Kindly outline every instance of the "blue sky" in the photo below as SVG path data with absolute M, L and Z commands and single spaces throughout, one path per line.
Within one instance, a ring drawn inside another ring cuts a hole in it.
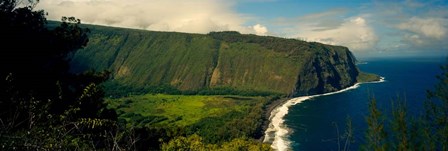
M 238 12 L 250 14 L 257 14 L 258 16 L 262 16 L 267 18 L 286 17 L 295 17 L 299 15 L 303 15 L 323 12 L 326 11 L 337 8 L 356 8 L 365 3 L 367 3 L 370 1 L 360 0 L 355 0 L 347 2 L 347 0 L 311 0 L 313 1 L 307 0 L 270 0 L 272 1 L 267 0 L 263 1 L 263 0 L 258 1 L 254 0 L 255 1 L 242 1 L 236 8 Z
M 42 0 L 37 8 L 47 10 L 50 19 L 58 20 L 63 16 L 74 16 L 79 18 L 85 23 L 152 30 L 161 31 L 173 31 L 193 33 L 207 33 L 211 31 L 222 31 L 231 30 L 249 34 L 265 35 L 289 38 L 293 38 L 330 44 L 347 46 L 358 56 L 364 57 L 373 56 L 448 56 L 448 45 L 444 43 L 448 42 L 448 5 L 446 0 L 428 0 L 424 1 L 414 0 L 351 0 L 254 0 L 124 0 Z

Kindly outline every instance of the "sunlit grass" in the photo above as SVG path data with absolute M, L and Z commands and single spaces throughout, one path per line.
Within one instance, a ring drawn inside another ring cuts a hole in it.
M 249 109 L 255 103 L 266 98 L 260 97 L 246 97 L 224 96 L 207 96 L 193 95 L 189 96 L 183 95 L 148 94 L 147 94 L 145 95 L 139 95 L 115 99 L 108 99 L 109 107 L 117 109 L 118 112 L 121 113 L 120 117 L 131 122 L 136 122 L 136 120 L 131 119 L 132 117 L 123 116 L 128 113 L 140 114 L 143 118 L 152 116 L 163 117 L 167 119 L 160 121 L 150 124 L 161 125 L 168 125 L 185 126 L 193 124 L 206 117 L 217 117 L 222 116 L 232 111 L 241 111 Z

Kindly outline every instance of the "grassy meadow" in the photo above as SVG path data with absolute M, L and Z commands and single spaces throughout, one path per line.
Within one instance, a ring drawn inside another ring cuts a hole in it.
M 203 138 L 205 142 L 214 143 L 218 143 L 242 137 L 251 138 L 262 137 L 261 127 L 262 121 L 265 115 L 264 111 L 268 103 L 276 98 L 271 96 L 265 97 L 248 97 L 228 95 L 178 95 L 156 94 L 146 94 L 144 95 L 136 95 L 114 99 L 108 99 L 105 101 L 109 104 L 109 108 L 116 109 L 120 120 L 126 122 L 128 127 L 148 127 L 164 129 L 167 131 L 176 131 L 177 135 L 186 135 L 197 134 Z
M 232 111 L 239 112 L 243 112 L 249 110 L 254 105 L 261 101 L 262 102 L 267 98 L 261 97 L 219 96 L 182 95 L 151 94 L 147 94 L 145 95 L 140 95 L 127 97 L 116 99 L 110 99 L 107 101 L 111 108 L 117 109 L 118 112 L 122 114 L 119 116 L 129 122 L 148 122 L 144 124 L 157 125 L 166 125 L 187 126 L 195 123 L 202 119 L 209 117 L 220 117 Z M 131 119 L 133 114 L 136 114 L 133 116 L 152 117 L 159 117 L 158 120 L 147 121 L 133 120 Z M 138 124 L 140 123 L 133 123 Z

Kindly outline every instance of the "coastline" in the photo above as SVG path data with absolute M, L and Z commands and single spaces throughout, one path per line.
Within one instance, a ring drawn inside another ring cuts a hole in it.
M 267 129 L 268 129 L 271 122 L 270 118 L 271 118 L 273 110 L 279 108 L 277 107 L 281 106 L 291 99 L 293 99 L 289 97 L 287 97 L 283 98 L 277 99 L 272 102 L 268 105 L 267 104 L 266 108 L 264 112 L 265 112 L 263 116 L 263 122 L 261 128 L 262 133 L 264 134 L 259 138 L 257 139 L 261 142 L 264 142 L 265 137 L 265 133 Z
M 284 124 L 284 115 L 288 114 L 288 110 L 290 106 L 298 104 L 304 101 L 312 98 L 340 93 L 350 90 L 358 88 L 361 84 L 374 83 L 378 83 L 385 82 L 385 77 L 381 77 L 375 81 L 365 82 L 358 82 L 353 85 L 343 89 L 337 91 L 320 94 L 313 95 L 309 96 L 303 96 L 292 98 L 284 98 L 276 100 L 270 104 L 268 106 L 265 114 L 265 118 L 263 120 L 262 129 L 265 135 L 260 138 L 260 141 L 271 144 L 271 147 L 275 150 L 289 150 L 290 144 L 291 142 L 284 138 L 289 134 L 289 130 Z

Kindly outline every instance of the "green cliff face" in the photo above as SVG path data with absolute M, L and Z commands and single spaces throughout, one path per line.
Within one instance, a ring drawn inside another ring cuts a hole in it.
M 333 46 L 316 43 L 310 43 L 298 40 L 252 35 L 243 35 L 236 32 L 213 32 L 206 35 L 169 32 L 160 32 L 87 25 L 91 29 L 90 40 L 88 46 L 74 54 L 72 60 L 73 72 L 81 72 L 89 69 L 100 70 L 112 70 L 112 82 L 118 85 L 137 88 L 145 88 L 161 86 L 170 86 L 183 91 L 190 91 L 219 88 L 225 88 L 244 91 L 269 92 L 295 96 L 328 92 L 347 87 L 357 82 L 357 78 L 360 73 L 355 64 L 355 59 L 347 48 L 339 46 Z
M 355 59 L 352 54 L 347 48 L 343 47 L 339 47 L 324 45 L 319 45 L 316 52 L 313 56 L 304 66 L 304 70 L 298 74 L 298 80 L 293 95 L 297 96 L 323 93 L 335 91 L 351 86 L 357 82 L 357 77 L 360 73 L 358 69 L 355 65 Z

